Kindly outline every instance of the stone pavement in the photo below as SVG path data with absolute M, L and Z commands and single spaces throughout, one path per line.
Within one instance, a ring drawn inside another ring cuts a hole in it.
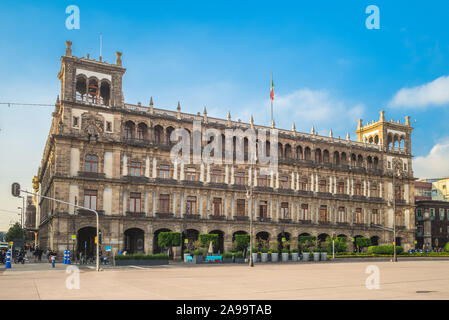
M 66 286 L 67 275 L 64 264 L 57 264 L 55 270 L 48 264 L 35 264 L 13 266 L 14 270 L 0 271 L 0 299 L 179 299 L 330 299 L 449 299 L 449 261 L 428 261 L 401 261 L 397 263 L 378 261 L 344 263 L 272 264 L 258 264 L 253 268 L 243 265 L 196 266 L 185 268 L 174 265 L 163 266 L 106 268 L 102 272 L 97 272 L 91 268 L 84 266 L 79 270 L 80 288 L 69 290 Z M 378 266 L 380 278 L 379 289 L 368 289 L 365 284 L 370 274 L 366 272 L 367 266 Z

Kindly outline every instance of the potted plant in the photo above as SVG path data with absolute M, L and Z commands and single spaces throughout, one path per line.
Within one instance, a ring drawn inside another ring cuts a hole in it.
M 293 249 L 291 254 L 292 256 L 292 261 L 298 261 L 299 255 L 299 249 L 295 248 L 296 249 Z
M 252 257 L 253 263 L 256 263 L 258 260 L 258 252 L 252 252 Z
M 194 252 L 194 258 L 196 263 L 198 264 L 203 262 L 203 250 L 199 249 L 196 249 Z
M 282 262 L 287 262 L 289 257 L 289 250 L 287 248 L 283 248 L 281 253 L 282 257 Z
M 268 260 L 268 249 L 266 248 L 262 248 L 261 251 L 261 262 L 267 262 Z
M 320 248 L 314 248 L 313 251 L 313 261 L 320 261 L 320 250 L 321 252 Z
M 187 260 L 187 256 L 190 256 L 190 251 L 189 249 L 185 249 L 184 251 L 183 258 L 184 256 L 184 261 L 186 264 Z
M 321 261 L 326 261 L 327 259 L 327 251 L 324 247 L 321 251 Z
M 234 252 L 227 252 L 223 254 L 223 263 L 233 263 L 233 258 L 235 254 Z

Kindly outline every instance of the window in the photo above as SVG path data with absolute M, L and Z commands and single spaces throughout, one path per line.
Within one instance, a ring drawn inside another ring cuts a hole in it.
M 300 216 L 300 220 L 311 220 L 309 219 L 308 208 L 308 204 L 302 204 L 301 207 Z
M 372 212 L 372 223 L 378 225 L 380 224 L 379 216 L 378 211 L 377 209 L 373 209 Z
M 169 166 L 167 165 L 161 165 L 159 169 L 159 177 L 162 179 L 168 179 L 169 177 Z
M 355 186 L 355 195 L 361 196 L 362 194 L 362 185 L 359 183 L 358 182 Z
M 235 184 L 241 185 L 245 185 L 245 173 L 243 172 L 237 172 L 235 175 Z
M 403 164 L 404 170 L 405 171 L 407 171 L 407 164 L 405 163 Z
M 417 209 L 416 213 L 417 211 L 417 217 L 418 219 L 422 218 L 422 213 L 421 209 Z
M 167 194 L 161 194 L 159 197 L 159 208 L 161 213 L 169 213 L 169 204 L 170 196 Z
M 75 116 L 73 118 L 73 127 L 75 127 L 79 128 L 79 117 Z
M 279 180 L 280 180 L 280 188 L 285 189 L 289 188 L 288 187 L 288 177 L 286 176 L 281 176 Z
M 245 216 L 245 200 L 243 199 L 237 199 L 237 216 Z
M 145 127 L 140 125 L 139 124 L 137 131 L 137 137 L 139 141 L 143 141 L 145 136 Z
M 96 203 L 97 205 L 97 191 L 95 190 L 85 190 L 84 195 L 84 206 L 90 209 L 96 210 L 97 208 Z
M 395 186 L 395 199 L 398 200 L 402 200 L 404 199 L 403 192 L 403 188 L 402 190 L 401 186 Z
M 132 137 L 132 130 L 131 126 L 127 125 L 125 125 L 124 129 L 124 133 L 125 139 L 131 139 Z
M 267 201 L 262 200 L 261 202 L 260 200 L 259 207 L 259 217 L 263 218 L 267 218 Z
M 322 222 L 326 222 L 328 221 L 327 216 L 327 207 L 326 205 L 322 205 L 320 206 L 319 217 L 319 221 Z
M 86 155 L 85 160 L 85 171 L 88 172 L 92 172 L 97 173 L 98 171 L 98 157 L 95 155 Z
M 130 174 L 131 176 L 135 176 L 137 177 L 141 176 L 141 163 L 139 162 L 130 162 Z
M 214 198 L 213 201 L 213 214 L 216 216 L 220 216 L 222 212 L 221 205 L 222 207 L 222 199 L 220 198 Z
M 194 168 L 187 168 L 186 173 L 186 180 L 189 181 L 196 181 L 196 169 Z
M 371 183 L 370 190 L 370 197 L 378 197 L 378 193 L 377 184 L 375 183 Z
M 362 210 L 361 208 L 356 208 L 355 215 L 355 223 L 357 224 L 361 224 L 363 223 Z
M 141 194 L 139 193 L 130 192 L 130 205 L 129 210 L 132 212 L 141 212 Z
M 306 191 L 308 191 L 308 182 L 307 178 L 303 178 L 301 181 L 301 190 Z
M 326 180 L 322 179 L 324 180 L 320 180 L 319 183 L 319 191 L 322 192 L 327 192 L 327 185 Z
M 340 194 L 344 194 L 345 192 L 345 183 L 343 182 L 338 182 L 337 189 L 337 193 Z
M 268 185 L 268 179 L 266 175 L 260 175 L 258 178 L 258 185 L 261 187 L 267 187 Z
M 289 217 L 289 206 L 288 202 L 282 202 L 281 205 L 281 217 L 284 219 L 288 219 Z
M 222 183 L 222 172 L 219 170 L 212 170 L 211 178 L 211 182 L 214 183 Z
M 112 122 L 108 121 L 106 121 L 106 131 L 108 132 L 112 132 Z
M 442 222 L 444 219 L 444 210 L 445 209 L 441 208 L 439 209 L 440 219 Z
M 387 168 L 390 169 L 391 169 L 391 161 L 388 161 L 387 164 Z
M 186 214 L 196 214 L 197 210 L 196 209 L 196 197 L 194 196 L 189 196 L 187 197 L 186 206 Z
M 346 220 L 345 207 L 339 207 L 338 210 L 338 214 L 337 219 L 338 217 L 338 222 L 342 223 L 346 222 Z

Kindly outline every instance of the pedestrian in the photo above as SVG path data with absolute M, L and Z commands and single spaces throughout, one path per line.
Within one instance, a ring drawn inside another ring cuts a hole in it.
M 52 252 L 51 251 L 50 256 L 52 268 L 55 268 L 56 256 L 56 254 Z

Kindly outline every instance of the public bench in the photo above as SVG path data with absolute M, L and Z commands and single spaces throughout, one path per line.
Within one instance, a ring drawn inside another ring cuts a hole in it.
M 222 262 L 222 256 L 218 255 L 214 256 L 210 255 L 212 256 L 206 256 L 205 258 L 205 262 Z

